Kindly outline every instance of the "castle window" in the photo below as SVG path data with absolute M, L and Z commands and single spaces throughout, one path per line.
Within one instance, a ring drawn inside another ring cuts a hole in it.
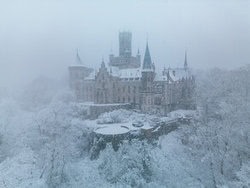
M 118 101 L 120 104 L 120 96 L 118 96 Z
M 123 103 L 125 103 L 125 97 L 123 97 Z
M 134 94 L 136 91 L 136 86 L 134 86 L 133 88 Z
M 123 86 L 123 92 L 125 92 L 125 86 Z
M 128 86 L 128 93 L 130 93 L 130 86 Z

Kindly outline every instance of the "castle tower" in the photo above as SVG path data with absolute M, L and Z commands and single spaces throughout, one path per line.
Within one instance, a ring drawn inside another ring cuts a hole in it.
M 131 45 L 132 39 L 132 33 L 130 32 L 120 32 L 119 35 L 119 56 L 126 57 L 131 57 L 132 53 L 132 43 Z
M 141 94 L 141 102 L 142 100 L 141 107 L 142 111 L 147 112 L 149 112 L 154 104 L 154 103 L 153 84 L 155 76 L 155 72 L 154 67 L 152 62 L 148 45 L 148 43 L 147 42 L 143 63 L 142 71 L 141 86 L 142 87 Z
M 119 56 L 115 56 L 112 52 L 109 56 L 109 66 L 114 66 L 119 68 L 120 69 L 127 69 L 136 68 L 140 68 L 141 64 L 141 57 L 139 53 L 135 56 L 132 56 L 132 33 L 130 32 L 119 32 Z
M 79 101 L 83 102 L 85 99 L 83 93 L 83 91 L 79 86 L 82 82 L 93 70 L 92 68 L 85 67 L 80 57 L 78 50 L 77 50 L 75 59 L 75 63 L 69 66 L 68 68 L 69 72 L 69 76 L 70 88 L 74 90 L 76 95 L 77 101 Z
M 142 88 L 143 92 L 151 92 L 152 90 L 152 86 L 155 75 L 155 73 L 154 66 L 152 62 L 148 45 L 148 43 L 147 42 L 146 47 L 145 54 L 143 63 L 142 72 Z

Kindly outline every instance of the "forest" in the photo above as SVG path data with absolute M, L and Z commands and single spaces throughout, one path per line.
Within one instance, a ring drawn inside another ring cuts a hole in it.
M 182 126 L 166 135 L 161 136 L 152 142 L 144 140 L 130 140 L 122 142 L 116 152 L 109 142 L 106 147 L 95 159 L 91 158 L 94 146 L 91 140 L 93 130 L 83 107 L 75 102 L 74 96 L 69 89 L 65 80 L 60 81 L 43 77 L 39 77 L 22 90 L 12 94 L 1 90 L 0 97 L 0 187 L 7 188 L 53 188 L 84 187 L 88 188 L 105 187 L 131 187 L 148 188 L 153 187 L 234 188 L 246 188 L 250 186 L 250 65 L 231 70 L 227 70 L 216 68 L 204 71 L 195 71 L 196 77 L 196 93 L 195 98 L 197 105 L 196 115 L 190 123 Z M 134 112 L 116 111 L 116 121 L 124 121 L 132 117 L 141 116 L 140 112 Z

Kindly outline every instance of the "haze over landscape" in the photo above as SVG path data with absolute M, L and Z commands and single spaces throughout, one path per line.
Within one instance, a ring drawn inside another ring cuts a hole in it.
M 0 188 L 115 188 L 119 187 L 133 188 L 250 188 L 250 35 L 250 0 L 0 0 Z
M 248 0 L 211 1 L 205 0 L 200 1 L 192 0 L 188 1 L 180 0 L 156 0 L 120 1 L 108 0 L 104 1 L 92 0 L 75 0 L 71 1 L 63 0 L 26 0 L 22 1 L 16 0 L 7 1 L 1 0 L 0 13 L 0 21 L 1 25 L 0 34 L 0 81 L 2 85 L 16 86 L 26 84 L 39 75 L 57 78 L 67 75 L 67 66 L 74 63 L 77 47 L 84 63 L 94 68 L 99 68 L 102 56 L 107 63 L 111 48 L 116 55 L 118 51 L 118 31 L 128 30 L 133 33 L 133 55 L 137 52 L 138 47 L 143 55 L 144 53 L 147 35 L 153 60 L 160 70 L 165 66 L 177 67 L 183 64 L 185 48 L 188 52 L 188 61 L 190 66 L 196 69 L 205 69 L 215 67 L 230 69 L 242 66 L 249 63 L 250 59 L 250 4 Z

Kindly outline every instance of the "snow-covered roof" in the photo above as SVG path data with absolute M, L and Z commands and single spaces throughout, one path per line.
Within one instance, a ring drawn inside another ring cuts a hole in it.
M 155 77 L 155 81 L 167 81 L 168 80 L 167 76 L 159 73 L 157 73 Z
M 192 110 L 177 110 L 169 113 L 167 117 L 159 117 L 151 115 L 144 115 L 129 111 L 125 110 L 115 110 L 117 111 L 108 112 L 101 115 L 97 120 L 92 121 L 92 124 L 88 122 L 88 126 L 93 127 L 95 133 L 103 135 L 118 135 L 130 133 L 136 133 L 137 131 L 146 130 L 154 130 L 154 132 L 158 130 L 159 129 L 159 125 L 162 126 L 168 126 L 173 122 L 178 121 L 179 117 L 180 118 L 194 117 L 196 112 Z M 116 121 L 119 120 L 117 121 L 119 122 L 114 122 L 113 117 L 116 117 Z M 134 126 L 137 124 L 141 124 L 141 126 Z
M 141 68 L 137 68 L 121 69 L 117 68 L 119 67 L 110 66 L 108 69 L 110 74 L 113 76 L 118 77 L 123 79 L 126 78 L 140 78 L 141 76 Z
M 178 68 L 167 68 L 169 69 L 164 69 L 164 71 L 162 72 L 157 72 L 155 77 L 155 81 L 168 81 L 168 73 L 171 79 L 169 81 L 173 81 L 174 82 L 182 79 L 183 78 L 191 78 L 192 76 L 190 69 Z M 115 77 L 118 77 L 122 79 L 140 79 L 142 76 L 142 70 L 141 68 L 137 68 L 119 69 L 118 67 L 112 66 L 108 66 L 107 69 L 109 73 L 110 74 Z M 94 71 L 92 71 L 89 76 L 84 79 L 87 80 L 94 80 L 95 78 L 96 72 Z M 143 71 L 145 71 L 144 68 Z
M 174 69 L 169 69 L 170 76 L 173 80 L 174 81 L 181 80 L 182 78 L 186 79 L 191 77 L 191 72 L 188 68 L 187 70 L 183 68 L 176 68 Z
M 167 81 L 168 79 L 168 73 L 169 75 L 169 76 L 173 82 L 180 80 L 183 78 L 186 79 L 186 78 L 190 78 L 192 77 L 192 73 L 191 73 L 190 69 L 178 68 L 168 68 L 163 71 L 163 73 L 157 73 L 155 79 L 155 81 Z
M 70 67 L 86 67 L 82 64 L 72 64 L 70 65 L 68 66 Z
M 101 126 L 103 127 L 98 127 L 94 132 L 98 134 L 107 135 L 116 135 L 125 134 L 129 132 L 130 131 L 127 127 L 123 126 L 120 126 L 116 124 L 110 124 L 112 125 Z
M 93 71 L 84 79 L 87 80 L 95 80 L 95 71 Z
M 141 76 L 141 69 L 124 69 L 120 70 L 120 78 L 140 78 Z

